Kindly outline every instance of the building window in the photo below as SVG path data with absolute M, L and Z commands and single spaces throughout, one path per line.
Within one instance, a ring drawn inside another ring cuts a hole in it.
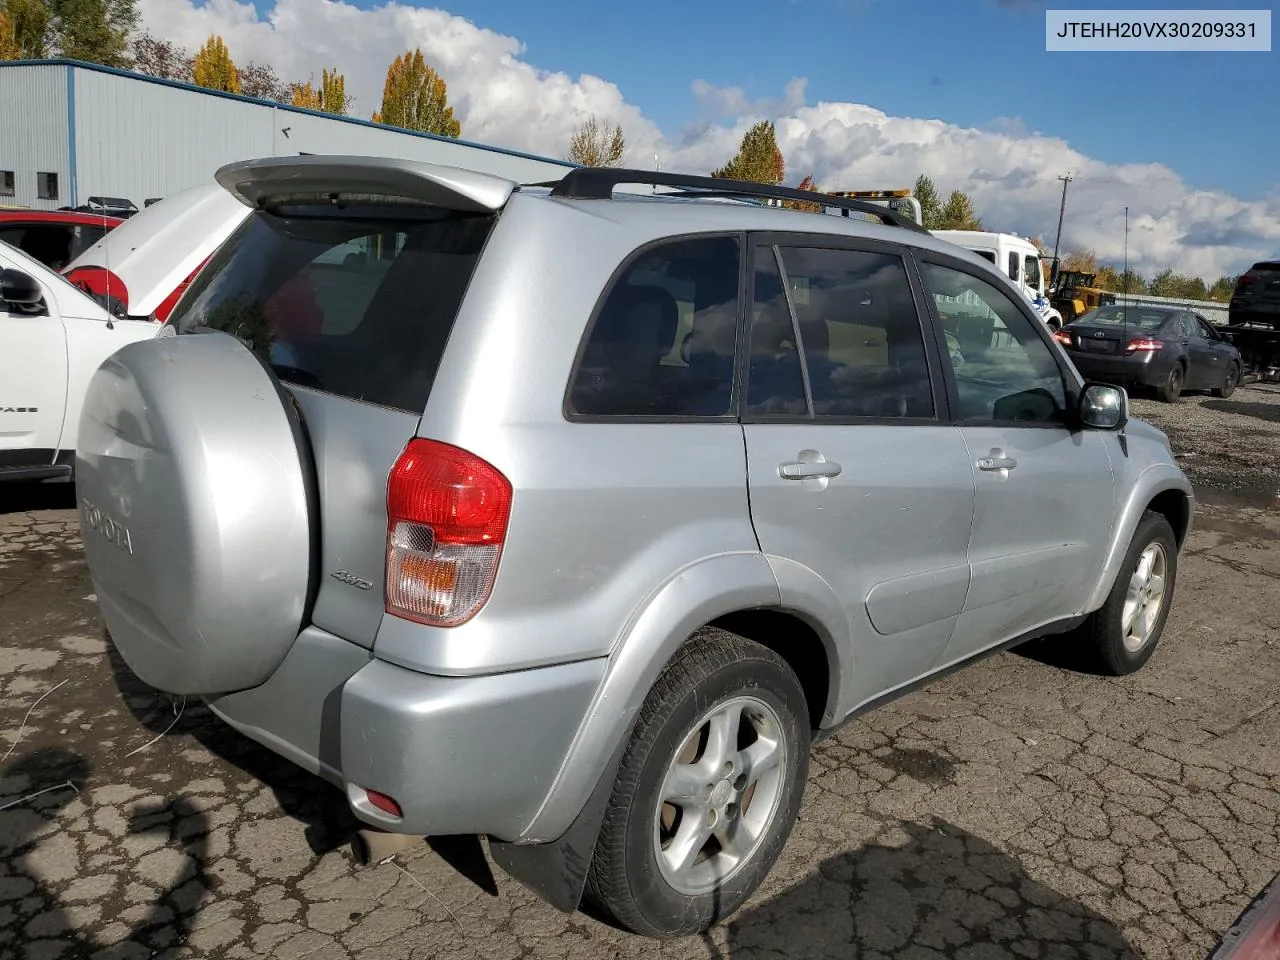
M 13 171 L 0 171 L 0 196 L 12 197 L 15 196 L 15 175 Z
M 37 197 L 41 200 L 58 200 L 58 174 L 50 172 L 39 172 L 37 175 Z

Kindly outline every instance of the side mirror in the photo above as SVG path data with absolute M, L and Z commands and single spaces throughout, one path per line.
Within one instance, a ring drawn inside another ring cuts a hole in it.
M 1127 394 L 1123 388 L 1101 383 L 1091 382 L 1086 384 L 1080 396 L 1078 411 L 1078 420 L 1086 428 L 1099 430 L 1116 431 L 1123 429 L 1129 418 Z
M 19 306 L 34 306 L 40 303 L 43 299 L 42 289 L 36 280 L 29 275 L 19 270 L 8 268 L 0 270 L 0 300 Z

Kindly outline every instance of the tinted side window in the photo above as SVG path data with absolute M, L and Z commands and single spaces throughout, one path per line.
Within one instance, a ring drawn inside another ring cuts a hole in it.
M 963 271 L 926 262 L 921 266 L 926 288 L 933 297 L 948 345 L 948 358 L 958 388 L 957 420 L 1062 423 L 1067 406 L 1062 375 L 1048 346 L 1040 339 L 1031 319 L 1021 312 L 1009 296 L 983 279 Z
M 570 407 L 583 416 L 701 417 L 728 416 L 732 411 L 741 247 L 737 237 L 710 237 L 667 242 L 643 252 L 623 273 L 607 293 L 591 327 L 570 389 Z
M 835 249 L 783 247 L 779 250 L 798 326 L 814 411 L 816 417 L 933 418 L 935 411 L 922 329 L 902 257 L 882 253 Z
M 254 214 L 217 252 L 196 278 L 169 321 L 182 335 L 217 330 L 240 338 L 285 381 L 359 400 L 411 411 L 423 410 L 452 326 L 494 218 L 459 214 L 436 209 L 376 204 L 367 207 L 301 203 Z
M 1188 313 L 1184 313 L 1180 315 L 1178 332 L 1183 336 L 1191 338 L 1200 338 L 1202 334 L 1196 321 L 1194 316 Z

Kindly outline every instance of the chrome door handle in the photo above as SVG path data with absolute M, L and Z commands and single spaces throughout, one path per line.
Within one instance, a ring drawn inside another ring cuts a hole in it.
M 839 475 L 842 471 L 841 464 L 824 460 L 817 461 L 800 461 L 786 462 L 779 465 L 779 474 L 781 478 L 791 480 L 801 480 L 817 478 L 831 478 Z
M 1006 471 L 1016 468 L 1018 462 L 1014 458 L 1005 456 L 1002 450 L 992 450 L 988 456 L 978 460 L 977 465 L 980 470 L 989 472 Z

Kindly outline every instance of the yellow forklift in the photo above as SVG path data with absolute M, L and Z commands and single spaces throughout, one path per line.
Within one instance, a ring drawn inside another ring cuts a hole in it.
M 1050 298 L 1051 306 L 1061 314 L 1063 326 L 1072 322 L 1086 313 L 1116 302 L 1116 295 L 1112 292 L 1094 286 L 1097 274 L 1080 271 L 1066 271 L 1060 269 L 1060 261 L 1054 258 L 1051 262 Z

